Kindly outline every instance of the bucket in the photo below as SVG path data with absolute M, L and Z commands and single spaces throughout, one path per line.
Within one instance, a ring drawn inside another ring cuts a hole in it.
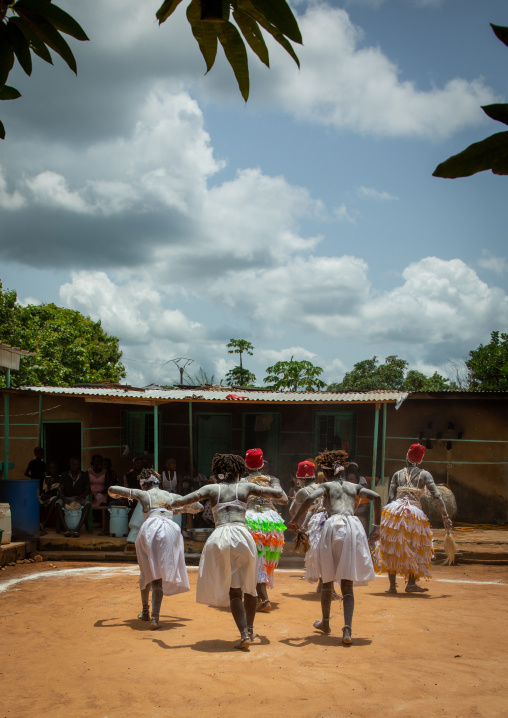
M 76 529 L 80 523 L 82 512 L 82 508 L 71 510 L 64 507 L 63 511 L 65 515 L 65 521 L 67 529 L 71 531 Z
M 116 537 L 126 537 L 129 531 L 128 524 L 128 517 L 129 507 L 109 507 L 110 519 L 110 534 Z
M 40 506 L 38 498 L 39 494 L 39 480 L 13 479 L 2 479 L 0 482 L 0 502 L 5 502 L 10 504 L 12 532 L 12 538 L 16 541 L 22 541 L 26 539 L 39 536 L 40 514 Z
M 2 532 L 0 543 L 2 544 L 6 544 L 11 542 L 11 518 L 10 505 L 7 503 L 0 503 L 0 528 Z

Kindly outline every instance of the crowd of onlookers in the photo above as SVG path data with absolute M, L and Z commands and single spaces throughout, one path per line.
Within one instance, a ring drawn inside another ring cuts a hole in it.
M 126 499 L 113 499 L 107 494 L 110 486 L 121 484 L 128 488 L 139 489 L 138 475 L 146 465 L 145 457 L 135 457 L 132 462 L 132 468 L 119 480 L 110 458 L 97 454 L 91 457 L 91 465 L 86 471 L 82 471 L 79 459 L 71 458 L 67 468 L 62 474 L 57 462 L 50 460 L 46 465 L 43 448 L 37 446 L 34 450 L 34 458 L 29 463 L 25 472 L 26 477 L 40 482 L 39 499 L 41 514 L 40 530 L 44 534 L 49 523 L 56 518 L 56 522 L 63 530 L 65 536 L 78 537 L 83 526 L 94 509 L 106 509 L 112 506 L 126 506 L 133 510 L 133 504 Z M 197 467 L 193 467 L 192 476 L 190 462 L 186 467 L 185 473 L 178 472 L 175 458 L 168 458 L 165 462 L 162 477 L 163 488 L 168 491 L 183 495 L 199 488 L 210 481 L 208 477 L 198 472 Z M 203 514 L 193 516 L 194 528 L 213 528 L 213 521 L 210 507 L 206 505 Z M 81 516 L 78 526 L 72 530 L 67 527 L 65 508 L 81 509 Z M 185 536 L 188 520 L 187 514 L 179 514 L 173 518 L 180 525 Z M 109 535 L 107 528 L 108 516 L 106 511 L 106 518 L 99 517 L 103 535 Z

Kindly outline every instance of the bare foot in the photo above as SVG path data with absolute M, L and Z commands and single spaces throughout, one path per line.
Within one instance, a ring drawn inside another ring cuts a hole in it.
M 314 627 L 327 635 L 331 633 L 331 630 L 329 626 L 329 621 L 327 620 L 323 620 L 319 621 L 315 621 L 313 625 Z
M 158 620 L 154 618 L 152 618 L 150 624 L 150 630 L 156 630 L 160 628 L 160 624 Z
M 259 612 L 270 612 L 272 608 L 269 600 L 263 600 L 256 610 Z
M 258 637 L 258 634 L 254 632 L 254 631 L 253 627 L 249 627 L 248 630 L 251 640 L 253 640 Z
M 138 614 L 138 619 L 140 619 L 144 621 L 148 621 L 150 620 L 149 611 L 147 610 L 143 610 L 142 612 Z
M 406 586 L 405 591 L 407 593 L 423 593 L 428 591 L 429 589 L 428 588 L 424 588 L 416 584 L 414 584 Z
M 393 587 L 389 587 L 385 592 L 385 593 L 392 594 L 397 594 L 397 589 Z
M 248 629 L 244 630 L 246 631 L 242 631 L 240 643 L 236 645 L 235 646 L 236 649 L 246 649 L 248 650 L 252 642 L 251 636 L 250 635 Z
M 342 643 L 346 645 L 350 645 L 352 644 L 351 631 L 351 627 L 349 626 L 344 626 L 343 629 L 343 634 Z

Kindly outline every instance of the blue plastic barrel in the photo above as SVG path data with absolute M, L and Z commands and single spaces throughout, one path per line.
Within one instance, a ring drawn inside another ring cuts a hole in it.
M 40 507 L 38 499 L 39 487 L 39 480 L 0 479 L 0 502 L 4 502 L 10 504 L 12 531 L 12 539 L 16 541 L 39 536 L 39 532 L 40 520 L 39 515 Z

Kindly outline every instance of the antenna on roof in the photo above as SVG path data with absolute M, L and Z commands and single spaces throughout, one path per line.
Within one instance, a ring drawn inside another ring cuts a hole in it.
M 186 367 L 191 364 L 194 360 L 189 358 L 182 357 L 178 358 L 167 360 L 164 365 L 171 362 L 175 364 L 179 370 L 180 374 L 180 385 L 183 386 L 183 378 L 184 372 Z

